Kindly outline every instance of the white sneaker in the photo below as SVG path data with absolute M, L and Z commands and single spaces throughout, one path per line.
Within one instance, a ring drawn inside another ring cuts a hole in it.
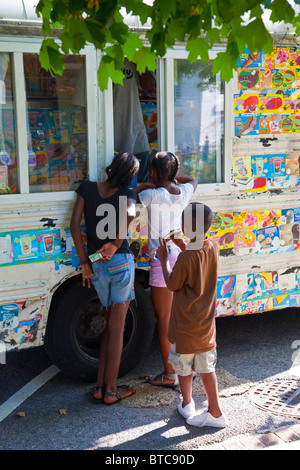
M 228 422 L 227 418 L 223 413 L 219 418 L 213 417 L 208 411 L 204 411 L 200 414 L 196 415 L 190 417 L 186 419 L 187 424 L 198 427 L 210 426 L 211 427 L 223 428 L 227 426 Z
M 184 418 L 188 418 L 194 416 L 195 412 L 195 404 L 193 399 L 192 398 L 191 402 L 184 407 L 182 407 L 182 399 L 180 402 L 177 409 L 178 409 L 178 411 Z

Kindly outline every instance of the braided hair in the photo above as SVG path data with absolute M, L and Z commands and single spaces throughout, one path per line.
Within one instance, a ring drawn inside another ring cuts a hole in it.
M 166 151 L 163 151 L 156 153 L 152 160 L 151 165 L 155 169 L 157 173 L 158 183 L 160 183 L 164 180 L 169 181 L 176 183 L 176 176 L 178 172 L 180 164 L 179 159 L 176 155 L 170 152 Z
M 110 165 L 105 170 L 108 177 L 107 179 L 110 184 L 112 188 L 118 187 L 123 189 L 128 187 L 132 180 L 139 170 L 139 162 L 135 155 L 131 153 L 124 152 L 116 155 L 113 159 Z

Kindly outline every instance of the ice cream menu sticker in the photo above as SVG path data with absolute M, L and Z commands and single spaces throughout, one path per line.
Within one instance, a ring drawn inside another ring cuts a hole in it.
M 40 229 L 36 230 L 32 230 L 7 233 L 2 233 L 0 236 L 0 246 L 2 247 L 0 261 L 0 265 L 15 264 L 50 260 L 55 259 L 61 254 L 61 238 L 59 229 L 45 230 Z
M 239 94 L 234 95 L 235 136 L 239 138 L 250 135 L 283 134 L 300 133 L 300 48 L 296 47 L 282 48 L 274 47 L 271 54 L 265 54 L 261 51 L 250 55 L 247 49 L 238 62 L 238 84 Z

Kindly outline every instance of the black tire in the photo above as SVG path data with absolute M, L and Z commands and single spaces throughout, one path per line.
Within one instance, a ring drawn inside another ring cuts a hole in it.
M 101 304 L 94 288 L 83 287 L 80 275 L 63 294 L 56 295 L 52 303 L 48 319 L 44 346 L 47 353 L 54 364 L 64 373 L 73 377 L 93 382 L 97 376 L 99 351 L 101 336 L 105 323 L 104 308 Z M 128 373 L 133 367 L 139 363 L 152 342 L 154 330 L 154 310 L 150 298 L 141 285 L 137 281 L 135 287 L 136 299 L 130 303 L 125 324 L 123 350 L 119 374 L 119 378 Z

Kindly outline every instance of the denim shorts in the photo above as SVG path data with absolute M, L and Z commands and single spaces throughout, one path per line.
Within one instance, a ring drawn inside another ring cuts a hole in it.
M 108 261 L 102 261 L 91 264 L 95 275 L 92 279 L 92 283 L 96 290 L 99 297 L 100 301 L 104 307 L 108 307 L 113 303 L 122 303 L 135 298 L 134 281 L 135 268 L 133 255 L 126 253 L 117 253 Z

